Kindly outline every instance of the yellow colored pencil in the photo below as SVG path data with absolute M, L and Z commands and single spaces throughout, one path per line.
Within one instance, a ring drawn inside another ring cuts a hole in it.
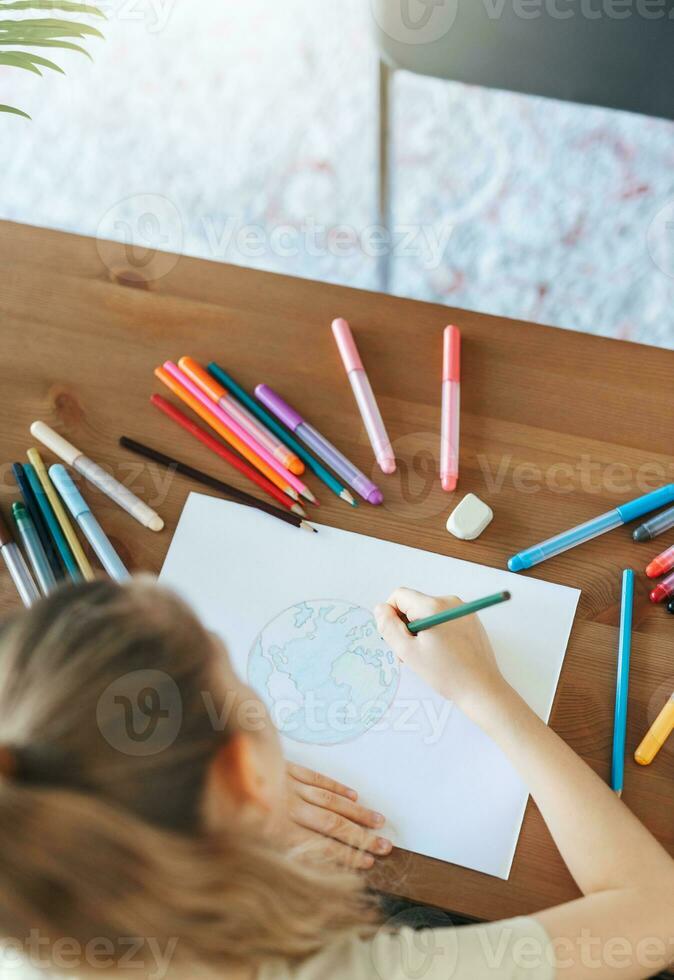
M 637 749 L 635 755 L 636 762 L 642 765 L 649 765 L 653 760 L 674 730 L 674 693 L 673 693 Z
M 39 452 L 36 448 L 31 448 L 27 453 L 29 460 L 34 467 L 38 477 L 70 548 L 85 581 L 92 581 L 95 577 L 94 571 L 82 547 L 57 493 L 51 481 Z

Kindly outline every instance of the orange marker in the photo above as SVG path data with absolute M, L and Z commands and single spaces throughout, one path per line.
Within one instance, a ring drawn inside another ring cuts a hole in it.
M 651 578 L 655 578 L 665 574 L 674 568 L 674 545 L 657 556 L 646 568 L 646 574 Z
M 297 455 L 293 452 L 265 427 L 221 385 L 195 360 L 189 357 L 182 357 L 179 362 L 179 367 L 200 389 L 229 415 L 265 449 L 293 474 L 298 476 L 303 474 L 305 470 L 304 465 Z
M 295 501 L 299 499 L 298 493 L 277 473 L 269 466 L 251 449 L 220 421 L 216 416 L 211 413 L 162 367 L 157 367 L 154 372 L 155 376 L 191 409 L 233 448 L 276 486 Z
M 635 760 L 641 765 L 649 765 L 654 759 L 674 730 L 674 692 L 665 705 L 636 751 Z

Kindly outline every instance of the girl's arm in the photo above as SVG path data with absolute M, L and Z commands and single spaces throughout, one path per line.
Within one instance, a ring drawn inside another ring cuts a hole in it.
M 572 980 L 642 980 L 674 964 L 674 861 L 600 778 L 537 716 L 501 676 L 488 639 L 477 617 L 469 617 L 412 637 L 401 618 L 417 619 L 459 602 L 454 598 L 438 600 L 401 588 L 376 612 L 380 631 L 399 657 L 440 693 L 450 699 L 497 742 L 526 781 L 560 851 L 584 898 L 537 914 L 556 950 L 558 976 Z

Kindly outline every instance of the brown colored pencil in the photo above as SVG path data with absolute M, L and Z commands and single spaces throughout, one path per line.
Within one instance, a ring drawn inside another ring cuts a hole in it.
M 216 478 L 161 452 L 122 435 L 118 443 L 124 448 L 147 459 L 151 460 L 237 501 L 245 505 L 263 512 L 293 526 L 317 534 L 317 529 L 307 521 L 294 513 L 284 511 Z

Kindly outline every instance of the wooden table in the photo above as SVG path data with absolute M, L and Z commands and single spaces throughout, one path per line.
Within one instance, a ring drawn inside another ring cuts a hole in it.
M 188 353 L 201 360 L 217 359 L 248 387 L 262 380 L 292 395 L 293 403 L 363 468 L 372 471 L 371 452 L 328 327 L 339 314 L 353 323 L 401 464 L 398 476 L 383 479 L 387 502 L 380 510 L 363 506 L 354 511 L 322 491 L 321 522 L 503 569 L 510 554 L 674 478 L 672 391 L 674 353 L 437 306 L 190 259 L 140 256 L 92 240 L 0 223 L 1 411 L 2 504 L 5 509 L 14 496 L 10 465 L 30 448 L 29 424 L 38 417 L 55 426 L 155 506 L 168 522 L 160 536 L 145 530 L 93 489 L 88 491 L 92 506 L 130 568 L 159 571 L 191 483 L 141 464 L 116 446 L 120 434 L 137 438 L 245 487 L 244 482 L 148 405 L 150 393 L 161 390 L 151 372 L 159 362 Z M 672 532 L 650 546 L 634 544 L 624 528 L 537 567 L 535 576 L 583 589 L 552 718 L 552 726 L 604 778 L 609 775 L 621 569 L 631 565 L 638 573 L 624 801 L 674 854 L 674 741 L 647 770 L 632 762 L 632 752 L 674 686 L 674 619 L 649 603 L 643 568 L 652 555 L 674 541 Z M 399 851 L 379 874 L 378 883 L 390 891 L 482 920 L 518 915 L 572 899 L 577 893 L 534 804 L 530 804 L 509 882 Z M 453 498 L 444 495 L 435 479 L 439 432 L 439 373 L 442 328 L 450 321 L 459 324 L 465 338 L 461 493 L 475 491 L 495 509 L 495 522 L 478 542 L 460 543 L 443 529 Z M 0 609 L 13 609 L 16 598 L 4 568 L 0 573 Z

